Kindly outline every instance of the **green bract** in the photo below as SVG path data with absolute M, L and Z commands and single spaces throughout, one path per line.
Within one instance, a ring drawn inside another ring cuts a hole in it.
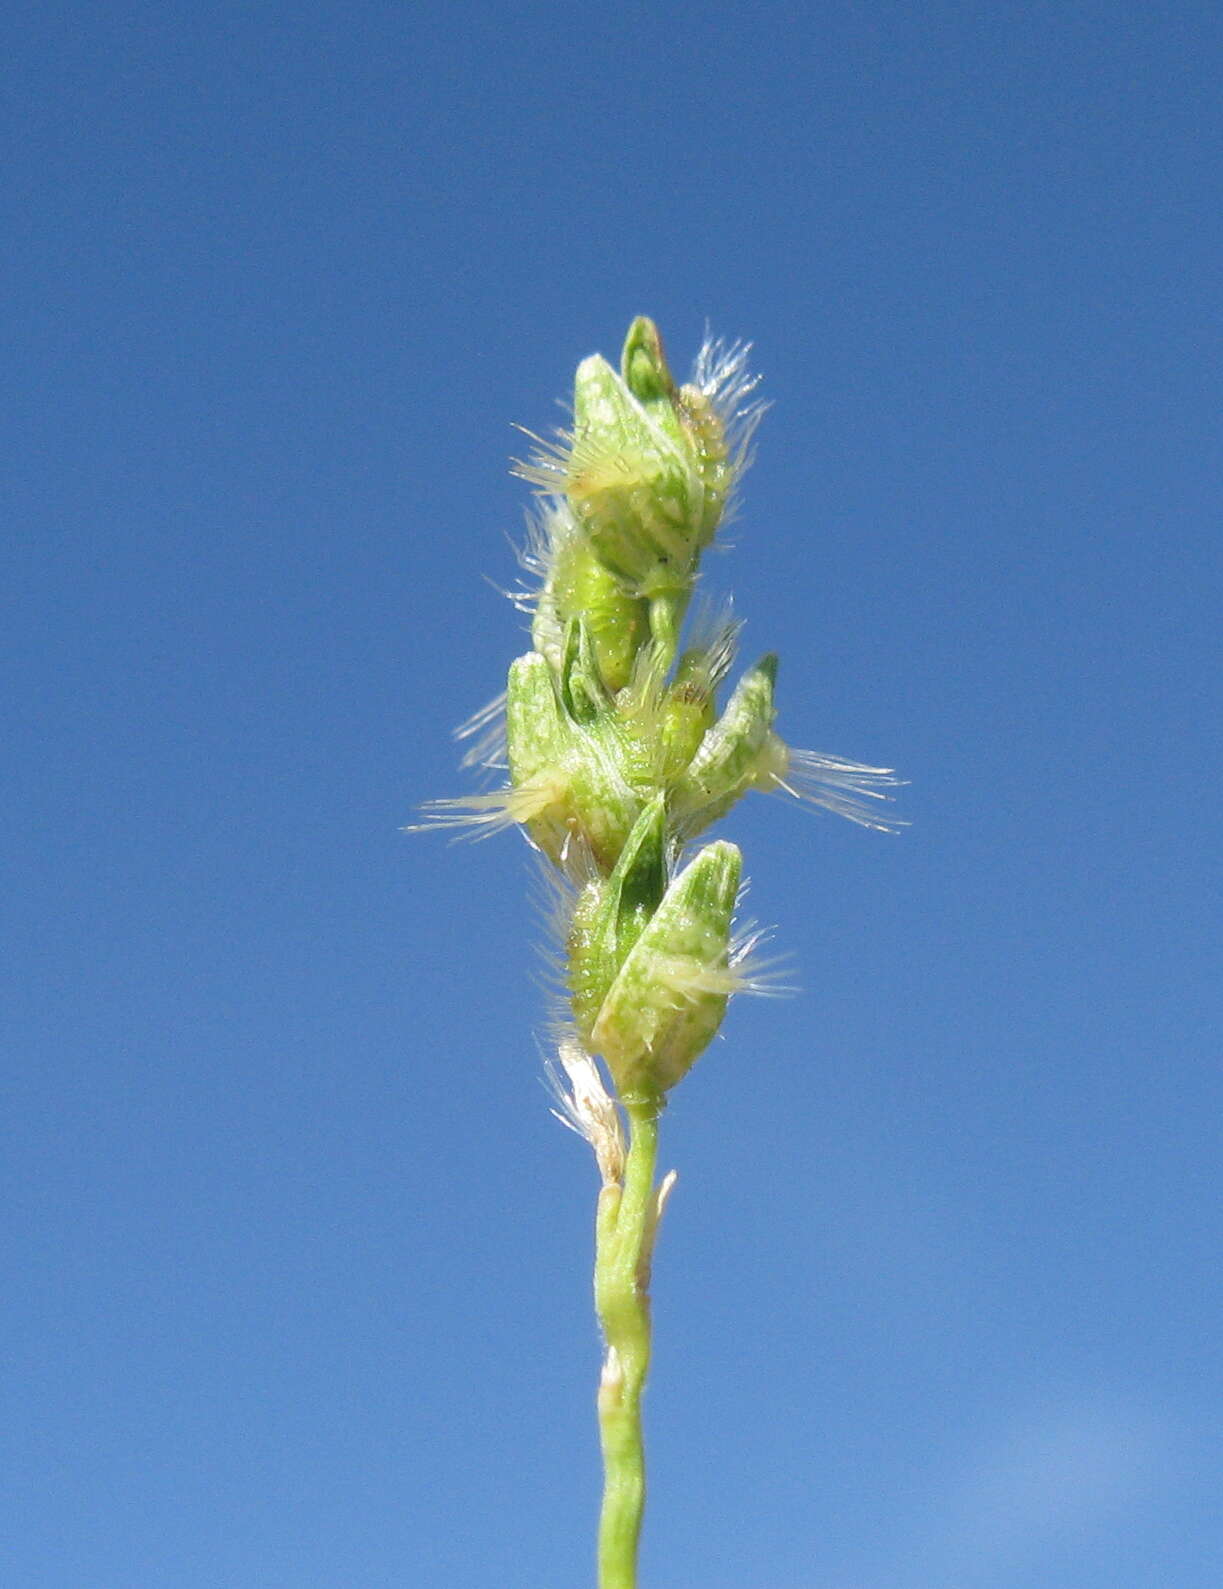
M 573 436 L 564 464 L 565 492 L 598 560 L 630 589 L 644 596 L 687 595 L 701 546 L 709 537 L 700 444 L 682 421 L 673 382 L 653 323 L 639 318 L 629 330 L 619 374 L 598 354 L 580 363 L 575 382 Z
M 677 780 L 672 804 L 677 820 L 686 831 L 699 832 L 730 809 L 756 781 L 761 753 L 767 743 L 775 716 L 774 693 L 778 658 L 769 654 L 747 672 L 736 687 L 720 718 L 706 731 L 682 775 Z
M 575 520 L 567 503 L 555 503 L 549 512 L 545 580 L 537 598 L 532 637 L 535 648 L 559 666 L 560 646 L 567 623 L 580 616 L 589 631 L 605 683 L 612 691 L 622 689 L 631 678 L 635 660 L 650 639 L 650 603 L 642 596 L 632 593 L 615 573 L 605 566 Z
M 568 941 L 568 979 L 573 1001 L 573 1015 L 580 1036 L 588 1048 L 595 1048 L 594 1028 L 610 990 L 624 962 L 659 907 L 666 888 L 666 814 L 663 799 L 658 796 L 642 811 L 610 876 L 605 881 L 592 881 L 582 889 L 575 906 Z
M 647 1096 L 669 1090 L 684 1076 L 718 1030 L 737 979 L 730 965 L 730 932 L 741 869 L 741 854 L 735 845 L 721 841 L 705 847 L 670 884 L 659 905 L 627 955 L 605 997 L 590 1031 L 591 1046 L 603 1055 L 622 1097 Z

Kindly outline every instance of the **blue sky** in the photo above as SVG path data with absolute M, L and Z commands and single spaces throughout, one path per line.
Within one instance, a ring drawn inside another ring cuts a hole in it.
M 593 1166 L 548 1114 L 534 1033 L 542 1011 L 528 850 L 513 834 L 473 847 L 399 832 L 421 800 L 463 790 L 449 729 L 497 690 L 524 634 L 490 584 L 510 584 L 526 494 L 505 470 L 516 423 L 546 429 L 582 355 L 615 351 L 632 314 L 653 314 L 683 367 L 710 326 L 751 341 L 772 402 L 729 552 L 709 558 L 708 588 L 734 592 L 749 655 L 780 651 L 780 728 L 792 742 L 901 769 L 909 830 L 888 838 L 760 798 L 727 820 L 802 995 L 741 1003 L 667 1112 L 663 1157 L 681 1173 L 658 1258 L 645 1589 L 1215 1589 L 1223 1569 L 1220 1325 L 1220 253 L 1220 12 L 1208 4 L 646 5 L 15 5 L 7 14 L 5 561 L 6 901 L 3 1448 L 10 1480 L 0 1578 L 23 1589 L 449 1589 L 588 1584 L 598 1475 L 590 1406 L 599 1350 L 587 1298 Z

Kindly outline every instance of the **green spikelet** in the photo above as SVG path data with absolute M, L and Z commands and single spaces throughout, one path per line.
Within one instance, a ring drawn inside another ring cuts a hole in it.
M 664 1094 L 683 1078 L 717 1032 L 737 981 L 730 965 L 731 922 L 742 869 L 739 848 L 723 841 L 706 846 L 670 884 L 659 906 L 639 934 L 610 987 L 591 1030 L 592 1046 L 603 1054 L 622 1097 Z

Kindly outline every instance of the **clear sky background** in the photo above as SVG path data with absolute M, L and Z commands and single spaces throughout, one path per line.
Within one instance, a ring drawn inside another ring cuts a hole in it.
M 685 368 L 705 328 L 751 339 L 772 400 L 730 553 L 709 559 L 708 588 L 735 593 L 748 656 L 780 650 L 781 729 L 792 742 L 901 769 L 909 831 L 889 838 L 759 797 L 728 819 L 801 996 L 741 1003 L 667 1112 L 663 1160 L 681 1171 L 658 1257 L 645 1589 L 1216 1589 L 1223 1577 L 1219 1028 L 1222 14 L 1204 4 L 199 4 L 115 2 L 7 8 L 3 281 L 5 693 L 3 1511 L 0 1584 L 42 1589 L 584 1589 L 599 1485 L 591 1405 L 599 1355 L 588 1283 L 594 1166 L 549 1116 L 534 1033 L 542 1012 L 528 850 L 514 834 L 472 847 L 399 832 L 421 800 L 464 790 L 449 729 L 499 689 L 523 622 L 488 584 L 512 584 L 526 491 L 505 472 L 516 423 L 548 428 L 581 355 L 617 351 L 630 316 L 651 313 Z

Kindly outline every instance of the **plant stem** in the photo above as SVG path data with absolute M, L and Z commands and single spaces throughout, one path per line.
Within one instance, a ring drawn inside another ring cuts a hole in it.
M 605 1480 L 598 1549 L 599 1589 L 636 1589 L 638 1544 L 645 1498 L 645 1470 L 640 1405 L 650 1357 L 649 1271 L 660 1203 L 654 1185 L 660 1098 L 624 1100 L 631 1131 L 623 1182 L 604 1185 L 600 1194 L 596 1227 L 595 1298 L 605 1341 L 605 1357 L 597 1399 Z

